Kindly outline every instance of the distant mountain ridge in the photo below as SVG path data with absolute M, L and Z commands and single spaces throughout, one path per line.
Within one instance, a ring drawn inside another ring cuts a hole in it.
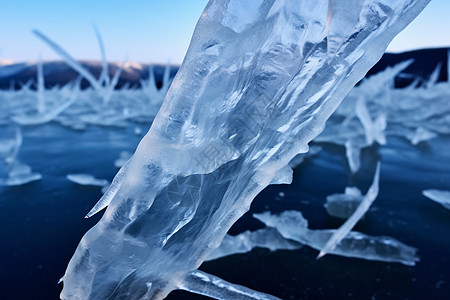
M 11 89 L 19 89 L 26 84 L 30 84 L 30 88 L 35 89 L 37 78 L 37 63 L 16 63 L 14 64 L 0 65 L 0 90 Z M 149 67 L 153 65 L 153 70 L 158 87 L 160 87 L 166 65 L 155 64 L 126 63 L 118 81 L 116 88 L 120 89 L 127 84 L 131 87 L 140 88 L 140 80 L 144 80 L 149 78 Z M 78 78 L 80 75 L 63 61 L 52 61 L 43 63 L 43 69 L 45 81 L 45 87 L 49 89 L 56 86 L 62 86 Z M 102 65 L 100 61 L 80 61 L 81 65 L 91 72 L 98 79 L 102 70 Z M 108 63 L 108 69 L 110 77 L 112 78 L 122 63 Z M 174 77 L 180 66 L 171 66 L 170 73 L 170 77 Z M 89 87 L 89 83 L 83 79 L 80 87 L 85 88 Z
M 400 53 L 385 53 L 380 61 L 368 72 L 366 76 L 372 75 L 388 67 L 409 59 L 414 59 L 414 61 L 403 73 L 413 76 L 406 76 L 396 77 L 395 86 L 399 88 L 407 86 L 416 78 L 425 82 L 439 63 L 441 64 L 441 68 L 438 81 L 447 81 L 447 61 L 450 48 L 434 48 L 417 50 Z M 0 62 L 0 90 L 13 89 L 19 89 L 28 83 L 33 90 L 36 86 L 37 68 L 37 63 L 4 63 Z M 57 86 L 62 86 L 77 78 L 79 74 L 62 61 L 43 62 L 43 67 L 45 79 L 45 87 L 50 88 Z M 151 64 L 133 63 L 126 63 L 116 88 L 120 89 L 126 85 L 137 88 L 140 88 L 140 80 L 144 80 L 149 78 L 149 68 Z M 100 61 L 81 61 L 81 64 L 86 68 L 97 78 L 99 77 L 102 69 L 102 65 Z M 155 64 L 153 66 L 156 82 L 160 87 L 165 67 L 164 65 Z M 118 63 L 109 63 L 109 73 L 112 78 L 120 64 Z M 175 76 L 179 66 L 172 66 L 170 72 L 171 77 Z M 83 80 L 81 84 L 83 89 L 89 86 L 87 81 Z
M 425 81 L 429 78 L 430 74 L 434 71 L 438 64 L 441 64 L 440 74 L 439 72 L 438 82 L 447 81 L 448 71 L 448 56 L 450 52 L 450 48 L 432 48 L 428 49 L 423 49 L 398 53 L 385 53 L 380 60 L 366 75 L 368 77 L 381 71 L 388 67 L 410 59 L 414 59 L 414 62 L 401 73 L 411 75 L 411 77 L 397 77 L 395 80 L 395 85 L 398 89 L 406 86 L 413 82 L 415 78 Z

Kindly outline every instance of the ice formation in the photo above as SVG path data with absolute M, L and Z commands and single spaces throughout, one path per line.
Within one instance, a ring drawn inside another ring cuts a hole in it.
M 407 60 L 363 80 L 359 86 L 354 87 L 328 121 L 325 130 L 313 141 L 320 142 L 327 142 L 344 146 L 346 153 L 350 170 L 355 174 L 361 166 L 360 153 L 362 149 L 376 143 L 384 145 L 388 136 L 398 136 L 406 138 L 414 145 L 433 138 L 441 134 L 450 134 L 450 119 L 447 115 L 450 111 L 450 102 L 447 95 L 450 91 L 450 75 L 447 82 L 436 82 L 436 75 L 432 76 L 426 81 L 414 81 L 409 87 L 401 89 L 394 89 L 394 78 L 400 75 L 413 61 Z M 450 54 L 448 60 L 450 64 Z
M 114 161 L 114 163 L 115 167 L 119 168 L 123 166 L 132 156 L 132 153 L 131 153 L 127 151 L 122 151 L 120 154 L 119 158 Z
M 10 164 L 7 177 L 5 178 L 0 178 L 0 185 L 9 186 L 17 186 L 29 183 L 35 181 L 40 180 L 43 176 L 38 173 L 33 173 L 31 167 L 17 160 Z
M 262 248 L 266 248 L 272 251 L 281 250 L 293 250 L 298 249 L 302 246 L 299 243 L 285 239 L 276 229 L 270 228 L 265 228 L 254 231 L 246 231 L 235 236 L 227 234 L 222 241 L 219 247 L 214 250 L 206 259 L 205 261 L 212 260 L 235 254 L 240 254 L 249 252 L 257 247 Z
M 360 190 L 356 187 L 346 187 L 344 194 L 334 194 L 327 196 L 326 201 L 324 205 L 328 214 L 335 217 L 345 219 L 349 218 L 354 212 L 363 199 L 363 196 Z
M 406 245 L 391 237 L 383 236 L 379 236 L 375 237 L 366 235 L 360 232 L 350 231 L 334 249 L 330 250 L 330 254 L 372 260 L 388 262 L 398 262 L 412 267 L 419 259 L 416 253 L 416 249 Z M 308 229 L 308 222 L 299 211 L 286 211 L 278 215 L 274 215 L 269 212 L 258 214 L 254 214 L 254 217 L 261 221 L 267 226 L 271 228 L 275 228 L 284 238 L 289 239 L 319 250 L 323 249 L 332 236 L 336 234 L 337 230 L 330 229 L 326 230 L 316 230 Z
M 69 181 L 82 185 L 98 186 L 103 187 L 109 184 L 108 180 L 104 179 L 99 179 L 90 174 L 86 174 L 80 173 L 82 174 L 70 174 L 66 175 L 66 177 Z
M 315 145 L 313 145 L 309 147 L 309 151 L 306 153 L 301 153 L 297 155 L 289 162 L 289 166 L 294 169 L 295 168 L 301 164 L 302 164 L 304 160 L 319 153 L 322 149 L 322 147 Z
M 150 75 L 148 80 L 141 80 L 141 90 L 128 87 L 121 90 L 115 90 L 121 73 L 126 68 L 135 66 L 124 62 L 118 65 L 112 79 L 108 73 L 111 65 L 106 62 L 106 56 L 102 39 L 98 30 L 94 29 L 99 43 L 102 60 L 102 71 L 98 79 L 84 66 L 73 58 L 70 54 L 59 45 L 37 29 L 32 32 L 53 49 L 72 68 L 79 73 L 80 78 L 59 89 L 49 91 L 45 89 L 42 63 L 38 63 L 37 85 L 38 95 L 32 95 L 27 84 L 21 91 L 27 97 L 22 97 L 20 105 L 16 105 L 5 110 L 7 114 L 3 117 L 10 118 L 15 122 L 22 125 L 40 125 L 51 121 L 58 122 L 63 125 L 79 130 L 85 129 L 89 125 L 127 127 L 127 121 L 149 122 L 153 120 L 166 94 L 171 81 L 170 74 L 170 65 L 166 66 L 164 71 L 162 85 L 158 90 L 152 65 L 149 69 Z M 80 87 L 81 77 L 89 82 L 91 88 L 81 91 Z M 30 98 L 37 102 L 31 105 L 28 103 Z M 11 95 L 3 95 L 7 98 Z
M 365 205 L 365 211 L 360 212 L 359 218 L 365 213 L 378 195 L 379 185 L 379 165 L 378 165 L 373 181 L 373 182 L 366 195 L 362 195 L 361 191 L 356 187 L 346 187 L 344 194 L 334 194 L 327 196 L 325 205 L 324 206 L 328 214 L 335 217 L 346 219 L 351 217 L 358 209 L 361 205 Z M 368 204 L 363 204 L 366 200 Z
M 336 230 L 325 245 L 321 250 L 317 258 L 319 258 L 323 256 L 330 251 L 331 251 L 341 242 L 368 210 L 378 195 L 379 187 L 380 164 L 378 162 L 374 177 L 373 182 L 368 191 L 359 204 L 356 209 L 353 213 L 338 230 Z
M 431 189 L 427 190 L 422 191 L 422 194 L 426 197 L 440 204 L 447 209 L 450 209 L 450 191 Z
M 69 264 L 64 277 L 63 299 L 161 299 L 174 289 L 182 289 L 216 298 L 233 299 L 268 299 L 272 297 L 227 282 L 196 270 L 221 241 L 233 223 L 247 211 L 253 198 L 270 183 L 289 183 L 293 174 L 288 162 L 300 152 L 306 152 L 308 143 L 321 132 L 326 121 L 353 86 L 381 56 L 391 39 L 409 23 L 429 1 L 350 1 L 343 8 L 335 1 L 255 1 L 219 0 L 209 2 L 198 23 L 186 57 L 151 128 L 126 166 L 127 170 L 102 205 L 109 204 L 103 218 L 83 238 Z
M 40 174 L 32 172 L 31 167 L 23 163 L 17 158 L 22 144 L 23 138 L 20 126 L 12 124 L 4 125 L 0 124 L 0 186 L 16 186 L 39 180 L 43 177 Z

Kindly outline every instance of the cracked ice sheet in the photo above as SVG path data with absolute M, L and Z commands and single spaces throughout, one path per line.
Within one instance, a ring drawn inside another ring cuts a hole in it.
M 63 299 L 138 299 L 144 296 L 153 299 L 163 299 L 172 289 L 182 288 L 185 281 L 220 243 L 229 229 L 249 208 L 254 197 L 276 178 L 285 181 L 289 179 L 288 163 L 297 153 L 306 152 L 308 143 L 321 132 L 326 121 L 349 91 L 380 58 L 390 41 L 424 8 L 428 1 L 364 1 L 357 21 L 353 17 L 353 30 L 336 38 L 330 53 L 327 43 L 327 34 L 336 32 L 340 22 L 327 22 L 347 11 L 333 11 L 334 16 L 329 15 L 328 1 L 274 1 L 248 2 L 253 13 L 250 22 L 234 22 L 232 27 L 225 26 L 224 20 L 246 18 L 248 12 L 227 11 L 237 0 L 219 0 L 209 2 L 198 23 L 185 59 L 148 133 L 142 140 L 130 161 L 128 171 L 108 201 L 109 205 L 101 220 L 83 238 L 69 264 L 64 277 Z M 231 285 L 224 284 L 222 292 L 215 290 L 208 295 L 223 299 Z
M 369 236 L 359 232 L 350 231 L 339 244 L 329 252 L 331 254 L 362 259 L 389 262 L 396 262 L 411 266 L 415 265 L 419 260 L 416 249 L 406 245 L 391 237 L 383 236 Z M 274 215 L 269 212 L 252 215 L 257 219 L 269 227 L 274 228 L 285 238 L 301 243 L 317 250 L 323 249 L 332 236 L 339 230 L 316 230 L 308 229 L 308 222 L 299 211 L 286 211 L 278 215 Z

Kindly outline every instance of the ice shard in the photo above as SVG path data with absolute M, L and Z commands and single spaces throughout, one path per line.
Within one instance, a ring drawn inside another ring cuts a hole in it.
M 80 185 L 97 186 L 103 187 L 109 184 L 108 180 L 104 179 L 99 179 L 90 174 L 78 173 L 80 174 L 67 174 L 66 177 L 69 181 L 76 183 Z
M 257 1 L 220 0 L 209 2 L 199 20 L 186 56 L 151 127 L 128 164 L 128 170 L 115 191 L 101 220 L 82 239 L 66 270 L 61 298 L 66 299 L 162 299 L 174 289 L 184 289 L 216 298 L 227 298 L 231 290 L 248 296 L 258 293 L 235 287 L 210 275 L 198 276 L 196 269 L 220 243 L 233 223 L 246 212 L 255 196 L 276 178 L 288 179 L 288 164 L 298 153 L 306 152 L 308 143 L 321 132 L 326 121 L 349 91 L 379 59 L 389 43 L 427 4 L 427 0 L 410 0 L 394 1 L 380 0 L 366 1 L 353 10 L 329 9 L 329 1 L 261 0 Z M 353 15 L 343 34 L 335 34 L 348 13 Z M 333 40 L 332 48 L 327 42 Z
M 227 234 L 218 248 L 217 248 L 209 255 L 205 261 L 212 260 L 235 254 L 247 253 L 257 247 L 268 249 L 272 251 L 281 250 L 293 250 L 301 248 L 301 244 L 284 238 L 280 234 L 276 229 L 270 228 L 265 228 L 254 231 L 246 231 L 235 236 Z
M 366 195 L 362 195 L 361 191 L 356 187 L 346 187 L 344 194 L 334 194 L 327 196 L 326 201 L 324 205 L 328 214 L 335 217 L 346 219 L 352 216 L 359 207 L 363 201 L 367 201 L 371 202 L 367 206 L 367 210 L 378 195 L 379 186 L 379 166 L 378 166 L 374 177 L 373 182 Z M 363 212 L 361 216 L 364 214 Z
M 440 204 L 447 209 L 450 209 L 450 191 L 431 189 L 427 190 L 422 191 L 422 194 L 428 198 Z
M 360 190 L 356 187 L 346 187 L 344 194 L 334 194 L 327 196 L 326 201 L 324 205 L 328 214 L 335 217 L 345 219 L 349 218 L 354 212 L 357 208 L 363 199 L 363 196 Z
M 317 258 L 324 256 L 328 252 L 334 249 L 345 237 L 353 228 L 357 223 L 364 215 L 368 210 L 377 197 L 379 189 L 379 185 L 380 163 L 378 163 L 377 166 L 372 184 L 363 198 L 352 214 L 338 230 L 331 236 L 329 240 L 322 249 L 319 254 Z
M 43 177 L 40 174 L 32 172 L 31 167 L 21 162 L 18 158 L 23 139 L 21 128 L 14 124 L 0 124 L 0 186 L 17 186 L 39 180 Z
M 406 245 L 391 237 L 383 236 L 371 236 L 355 231 L 350 231 L 336 247 L 330 250 L 330 254 L 363 259 L 388 262 L 396 262 L 411 266 L 418 262 L 417 249 Z M 333 229 L 318 230 L 308 229 L 308 222 L 299 211 L 286 211 L 278 215 L 274 215 L 269 212 L 258 214 L 254 214 L 254 217 L 261 221 L 268 227 L 276 229 L 284 238 L 295 241 L 313 248 L 319 250 L 323 249 L 325 245 L 337 231 Z

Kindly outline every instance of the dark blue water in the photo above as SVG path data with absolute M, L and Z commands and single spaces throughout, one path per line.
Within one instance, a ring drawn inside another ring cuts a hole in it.
M 423 188 L 450 189 L 450 137 L 441 137 L 415 147 L 400 139 L 388 139 L 388 146 L 367 148 L 363 151 L 362 170 L 352 177 L 346 164 L 344 148 L 332 145 L 322 145 L 324 150 L 295 170 L 294 181 L 291 185 L 272 186 L 263 191 L 255 200 L 249 213 L 236 223 L 230 232 L 235 234 L 245 230 L 261 228 L 262 224 L 251 217 L 251 213 L 266 211 L 279 212 L 290 209 L 302 211 L 311 229 L 337 228 L 342 221 L 328 216 L 323 206 L 327 195 L 343 191 L 346 185 L 356 185 L 365 193 L 371 183 L 377 160 L 381 160 L 380 194 L 371 209 L 355 229 L 369 235 L 388 235 L 419 249 L 421 260 L 415 267 L 345 258 L 329 255 L 316 261 L 317 251 L 304 247 L 300 250 L 271 252 L 263 249 L 257 249 L 248 254 L 236 255 L 203 264 L 201 269 L 221 277 L 226 280 L 288 299 L 450 299 L 450 211 L 420 195 Z M 99 215 L 87 220 L 83 217 L 101 196 L 100 188 L 75 185 L 64 177 L 70 173 L 90 173 L 99 178 L 112 179 L 117 169 L 112 164 L 122 150 L 133 151 L 141 137 L 134 134 L 134 128 L 118 129 L 94 127 L 78 132 L 50 124 L 44 126 L 23 129 L 24 143 L 19 155 L 21 160 L 43 175 L 43 180 L 18 187 L 0 187 L 0 299 L 58 299 L 61 288 L 57 283 L 83 234 L 98 221 Z M 205 299 L 203 297 L 182 292 L 172 292 L 169 299 Z M 145 132 L 148 126 L 135 124 Z M 280 190 L 286 194 L 282 199 L 278 195 Z

